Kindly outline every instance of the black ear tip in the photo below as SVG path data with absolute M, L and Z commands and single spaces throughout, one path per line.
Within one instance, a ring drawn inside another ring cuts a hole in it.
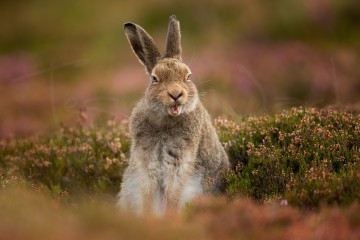
M 177 18 L 175 15 L 171 15 L 169 19 L 171 21 L 175 20 L 176 22 Z
M 136 28 L 135 24 L 128 22 L 124 24 L 124 30 L 135 30 Z

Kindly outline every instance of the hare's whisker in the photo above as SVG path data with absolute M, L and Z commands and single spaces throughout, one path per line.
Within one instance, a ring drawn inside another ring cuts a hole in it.
M 188 64 L 188 67 L 190 67 L 194 56 L 195 51 L 195 47 L 193 50 L 193 52 L 191 58 Z
M 202 85 L 211 81 L 212 80 L 205 80 L 203 81 L 202 81 L 198 83 L 197 82 L 197 86 L 198 86 Z

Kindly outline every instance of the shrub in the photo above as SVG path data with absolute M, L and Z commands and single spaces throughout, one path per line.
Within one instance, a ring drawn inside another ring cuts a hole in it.
M 345 208 L 331 207 L 333 208 L 323 208 L 316 212 L 305 212 L 295 208 L 291 208 L 274 204 L 265 204 L 259 205 L 247 199 L 238 199 L 231 201 L 225 198 L 204 198 L 195 201 L 191 210 L 187 215 L 187 219 L 194 223 L 200 224 L 206 231 L 205 239 L 310 239 L 314 239 L 314 235 L 318 239 L 357 239 L 360 232 L 360 206 L 355 204 Z
M 287 198 L 291 204 L 307 208 L 317 208 L 321 203 L 345 205 L 360 200 L 360 125 L 359 116 L 348 112 L 340 112 L 330 109 L 317 110 L 312 108 L 294 108 L 272 116 L 267 115 L 256 117 L 249 117 L 238 122 L 229 121 L 221 118 L 216 120 L 216 124 L 220 137 L 229 153 L 230 158 L 235 168 L 226 176 L 227 192 L 232 195 L 241 194 L 248 195 L 257 200 L 261 201 L 271 198 Z
M 129 138 L 126 124 L 109 121 L 107 125 L 101 128 L 94 128 L 81 125 L 75 128 L 62 127 L 60 131 L 48 137 L 32 137 L 24 140 L 14 139 L 9 142 L 0 141 L 0 162 L 2 179 L 9 181 L 19 176 L 31 181 L 55 194 L 60 193 L 64 194 L 77 195 L 90 192 L 103 194 L 112 193 L 113 196 L 119 189 L 122 173 L 127 163 L 127 158 L 126 154 L 129 148 Z
M 225 177 L 226 189 L 230 196 L 244 195 L 261 202 L 270 199 L 284 199 L 290 204 L 304 208 L 316 208 L 322 204 L 348 205 L 360 200 L 360 118 L 353 113 L 336 111 L 331 109 L 294 108 L 274 115 L 252 116 L 236 121 L 219 118 L 215 122 L 220 138 L 229 154 L 230 159 L 234 167 Z M 107 125 L 100 127 L 91 127 L 81 124 L 74 128 L 62 127 L 58 132 L 46 137 L 33 137 L 26 139 L 0 140 L 0 181 L 3 188 L 10 182 L 28 182 L 33 188 L 48 191 L 56 198 L 66 198 L 86 193 L 111 195 L 113 198 L 119 190 L 123 171 L 127 164 L 130 140 L 126 122 L 118 123 L 110 120 Z

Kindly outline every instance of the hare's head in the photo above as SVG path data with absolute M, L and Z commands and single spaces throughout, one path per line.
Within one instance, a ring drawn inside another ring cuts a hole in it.
M 146 91 L 145 98 L 149 107 L 156 112 L 165 115 L 177 116 L 183 113 L 187 113 L 194 110 L 198 101 L 197 89 L 190 79 L 191 72 L 188 66 L 182 62 L 181 55 L 181 47 L 180 43 L 181 39 L 179 22 L 175 16 L 171 16 L 168 29 L 166 48 L 165 54 L 161 55 L 152 38 L 144 29 L 137 25 L 132 23 L 127 23 L 124 25 L 125 33 L 134 52 L 140 61 L 146 68 L 147 73 L 150 75 L 150 84 Z

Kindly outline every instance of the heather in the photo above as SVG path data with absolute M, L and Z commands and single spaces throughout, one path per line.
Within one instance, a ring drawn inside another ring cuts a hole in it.
M 270 235 L 277 239 L 286 239 L 295 237 L 310 238 L 315 234 L 321 238 L 326 238 L 331 233 L 342 239 L 351 239 L 359 234 L 360 216 L 359 202 L 360 184 L 359 163 L 360 123 L 358 113 L 331 109 L 294 108 L 274 114 L 253 115 L 231 120 L 223 118 L 215 119 L 215 125 L 232 163 L 233 169 L 224 175 L 226 191 L 217 197 L 206 196 L 190 203 L 181 215 L 174 213 L 168 215 L 163 219 L 139 219 L 114 209 L 115 198 L 120 187 L 121 177 L 129 156 L 130 140 L 126 121 L 111 120 L 100 126 L 88 123 L 85 112 L 75 127 L 63 126 L 53 134 L 0 140 L 0 175 L 1 187 L 0 202 L 5 218 L 1 218 L 0 236 L 7 239 L 11 236 L 17 239 L 40 239 L 52 234 L 55 239 L 86 239 L 120 238 L 152 238 L 171 239 L 175 238 L 214 239 L 250 238 L 265 239 Z
M 119 189 L 119 185 L 121 181 L 121 174 L 127 162 L 127 157 L 129 149 L 129 135 L 127 131 L 127 125 L 110 120 L 105 126 L 97 128 L 90 127 L 83 122 L 75 127 L 63 127 L 53 135 L 44 137 L 36 136 L 25 139 L 13 139 L 9 141 L 1 141 L 0 144 L 1 173 L 3 178 L 19 177 L 39 186 L 55 196 L 62 195 L 69 197 L 73 195 L 94 194 L 109 194 L 114 195 Z
M 225 174 L 226 195 L 232 197 L 248 197 L 260 202 L 285 199 L 290 205 L 306 209 L 318 208 L 321 204 L 334 205 L 347 205 L 358 202 L 360 195 L 360 122 L 357 113 L 327 109 L 303 108 L 293 108 L 273 115 L 248 116 L 238 120 L 216 119 L 215 124 L 221 140 L 229 155 L 233 168 L 230 172 Z M 2 140 L 0 147 L 1 170 L 3 179 L 15 176 L 40 186 L 55 195 L 62 194 L 70 197 L 87 194 L 96 194 L 114 196 L 119 189 L 122 173 L 126 166 L 129 153 L 130 140 L 126 121 L 118 122 L 111 120 L 101 127 L 96 127 L 86 122 L 86 117 L 75 127 L 63 127 L 53 135 L 45 136 L 36 136 L 25 139 Z
M 217 119 L 216 125 L 220 133 L 220 137 L 228 151 L 235 169 L 226 176 L 227 192 L 231 195 L 246 195 L 261 202 L 272 198 L 282 198 L 287 200 L 290 204 L 304 208 L 317 208 L 320 204 L 339 205 L 347 205 L 360 200 L 360 123 L 358 114 L 354 113 L 337 111 L 332 109 L 294 108 L 272 116 L 268 115 L 246 118 L 240 121 L 231 121 L 224 119 Z
M 0 239 L 358 239 L 360 235 L 359 174 L 360 44 L 359 40 L 360 0 L 319 0 L 279 0 L 273 1 L 251 0 L 175 1 L 153 0 L 141 1 L 31 0 L 1 0 L 0 5 L 0 161 Z M 199 91 L 201 100 L 215 121 L 216 128 L 234 168 L 224 175 L 224 192 L 214 197 L 206 196 L 191 203 L 182 214 L 170 214 L 163 219 L 139 218 L 117 211 L 114 207 L 123 172 L 129 158 L 130 139 L 126 120 L 148 84 L 149 78 L 129 47 L 122 28 L 125 22 L 137 23 L 149 31 L 162 51 L 164 47 L 168 16 L 176 14 L 181 23 L 182 33 L 183 61 L 191 68 L 193 80 Z

